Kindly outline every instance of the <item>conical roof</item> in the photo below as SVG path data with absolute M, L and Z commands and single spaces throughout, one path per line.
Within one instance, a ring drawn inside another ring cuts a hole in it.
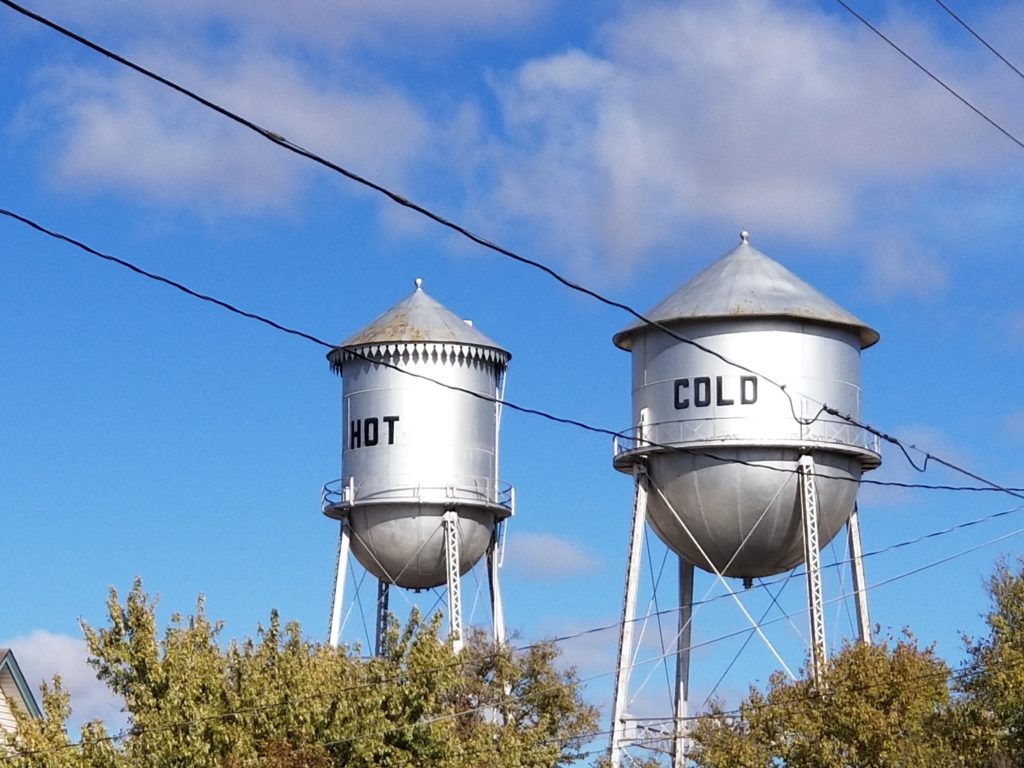
M 857 332 L 863 349 L 879 341 L 878 333 L 775 261 L 749 244 L 748 235 L 743 232 L 739 246 L 706 268 L 680 287 L 644 315 L 649 319 L 667 325 L 682 321 L 715 318 L 787 317 L 829 325 L 845 326 Z M 633 334 L 647 325 L 638 320 L 615 335 L 612 341 L 621 348 L 631 350 Z
M 460 318 L 424 291 L 421 279 L 416 279 L 413 293 L 383 313 L 368 325 L 345 340 L 327 356 L 334 366 L 340 363 L 345 349 L 360 349 L 408 344 L 436 344 L 471 348 L 486 353 L 482 356 L 506 362 L 511 358 L 510 353 L 466 321 Z

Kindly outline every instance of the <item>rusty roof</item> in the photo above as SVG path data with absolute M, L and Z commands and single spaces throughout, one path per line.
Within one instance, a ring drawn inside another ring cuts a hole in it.
M 423 290 L 421 279 L 417 279 L 413 293 L 383 313 L 368 325 L 342 342 L 337 349 L 394 343 L 431 343 L 464 345 L 486 348 L 497 352 L 507 360 L 512 356 L 498 344 L 466 321 L 460 318 Z
M 845 326 L 857 332 L 863 349 L 879 341 L 879 334 L 859 319 L 822 294 L 781 265 L 749 244 L 748 235 L 744 231 L 739 245 L 689 280 L 645 314 L 647 319 L 668 325 L 691 320 L 738 317 L 786 317 L 829 325 Z M 621 348 L 631 350 L 633 334 L 647 325 L 638 320 L 615 335 L 612 341 Z

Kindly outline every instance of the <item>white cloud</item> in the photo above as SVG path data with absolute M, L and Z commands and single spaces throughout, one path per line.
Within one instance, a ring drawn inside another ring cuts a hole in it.
M 580 260 L 599 254 L 609 262 L 631 262 L 684 233 L 695 220 L 728 222 L 733 228 L 769 229 L 806 240 L 822 240 L 848 230 L 857 216 L 859 199 L 875 184 L 907 185 L 930 181 L 945 173 L 969 173 L 997 167 L 1012 150 L 994 131 L 862 27 L 840 14 L 826 14 L 805 5 L 730 0 L 641 7 L 606 28 L 604 55 L 574 50 L 527 63 L 497 85 L 508 148 L 503 158 L 496 204 L 537 227 Z M 911 40 L 916 54 L 941 70 L 958 72 L 957 83 L 985 94 L 992 105 L 1019 104 L 990 79 L 991 70 L 958 60 L 919 22 L 909 19 L 900 25 L 900 36 Z
M 252 39 L 281 42 L 297 42 L 338 50 L 357 42 L 394 49 L 396 33 L 430 45 L 444 45 L 455 35 L 468 33 L 500 37 L 521 29 L 536 18 L 546 5 L 539 0 L 435 0 L 427 6 L 412 6 L 404 0 L 342 0 L 333 2 L 314 0 L 298 5 L 277 0 L 252 0 L 243 4 L 230 0 L 181 0 L 171 3 L 149 0 L 54 0 L 40 6 L 43 13 L 68 24 L 99 24 L 108 36 L 114 28 L 131 33 L 174 30 L 180 38 L 191 37 L 190 28 L 216 27 L 232 36 L 241 34 Z
M 582 575 L 596 568 L 596 562 L 592 556 L 575 543 L 551 534 L 515 530 L 508 533 L 505 566 L 514 574 L 516 579 L 549 580 Z
M 132 73 L 119 73 L 113 77 L 54 68 L 47 71 L 45 93 L 27 110 L 36 116 L 21 120 L 37 124 L 56 119 L 62 142 L 55 167 L 62 182 L 76 187 L 113 189 L 125 194 L 215 211 L 287 210 L 295 206 L 313 166 L 242 127 Z M 429 127 L 417 106 L 387 86 L 364 90 L 332 86 L 312 80 L 286 57 L 267 54 L 249 54 L 228 63 L 209 57 L 202 59 L 175 52 L 151 49 L 144 58 L 156 70 L 185 84 L 201 84 L 202 95 L 318 153 L 366 172 L 384 183 L 399 183 L 429 137 Z
M 1007 171 L 1012 145 L 852 18 L 807 4 L 751 0 L 623 4 L 622 16 L 606 23 L 594 42 L 522 62 L 517 68 L 489 73 L 490 93 L 477 91 L 483 72 L 461 69 L 461 44 L 513 33 L 545 19 L 539 0 L 438 0 L 427 13 L 414 13 L 400 0 L 307 4 L 299 14 L 290 5 L 263 0 L 244 4 L 199 0 L 169 3 L 96 0 L 75 5 L 57 1 L 46 7 L 75 22 L 120 30 L 127 54 L 332 160 L 430 204 L 462 199 L 464 222 L 501 238 L 511 233 L 543 244 L 540 255 L 615 274 L 668 249 L 700 225 L 744 229 L 816 244 L 850 235 L 879 187 L 898 200 L 944 180 Z M 314 167 L 180 97 L 121 69 L 68 70 L 52 67 L 33 110 L 35 125 L 53 121 L 62 129 L 55 153 L 59 177 L 76 188 L 117 188 L 126 194 L 215 213 L 297 210 Z M 1009 124 L 1024 116 L 1017 88 L 991 57 L 949 46 L 917 17 L 895 14 L 879 21 L 924 62 Z M 903 244 L 900 258 L 876 256 L 868 267 L 878 290 L 889 295 L 912 288 L 923 297 L 942 291 L 946 279 L 941 265 Z M 447 45 L 450 64 L 428 72 L 393 64 Z M 414 232 L 408 216 L 395 214 L 384 225 Z
M 4 646 L 11 648 L 27 681 L 38 701 L 40 684 L 45 681 L 49 684 L 55 674 L 61 675 L 63 687 L 71 694 L 72 724 L 81 724 L 93 719 L 100 719 L 106 723 L 109 731 L 115 732 L 123 726 L 125 720 L 120 701 L 109 692 L 105 685 L 96 679 L 95 673 L 86 661 L 88 653 L 84 640 L 65 635 L 51 633 L 44 630 L 35 630 L 27 635 L 11 638 L 0 643 Z
M 926 250 L 902 236 L 894 235 L 879 244 L 869 255 L 865 264 L 865 283 L 871 293 L 882 299 L 900 298 L 931 299 L 942 295 L 948 285 L 948 271 L 940 256 L 935 252 Z

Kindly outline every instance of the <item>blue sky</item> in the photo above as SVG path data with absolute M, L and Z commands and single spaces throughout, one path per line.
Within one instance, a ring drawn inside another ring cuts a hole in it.
M 1024 267 L 1021 262 L 1024 150 L 981 120 L 832 2 L 593 2 L 582 12 L 570 2 L 435 0 L 427 11 L 399 2 L 308 4 L 298 13 L 277 2 L 37 1 L 30 6 L 300 144 L 642 311 L 750 234 L 752 243 L 880 331 L 881 342 L 863 353 L 864 420 L 1004 485 L 1023 485 L 1024 412 L 1017 385 L 1024 371 Z M 326 632 L 337 527 L 319 512 L 319 488 L 340 473 L 339 383 L 319 348 L 186 298 L 4 219 L 0 461 L 5 591 L 0 631 L 33 681 L 63 670 L 82 717 L 111 711 L 83 668 L 78 620 L 102 623 L 107 588 L 127 589 L 136 575 L 160 598 L 161 615 L 190 610 L 199 592 L 232 637 L 249 634 L 274 606 L 316 638 Z M 609 341 L 630 319 L 474 245 L 1 7 L 0 204 L 107 252 L 323 338 L 341 340 L 412 291 L 413 281 L 513 352 L 507 395 L 514 402 L 616 430 L 629 423 L 629 358 Z M 616 624 L 619 615 L 632 482 L 612 469 L 609 439 L 506 411 L 501 472 L 519 491 L 503 574 L 508 623 L 527 641 Z M 960 632 L 979 632 L 985 579 L 996 556 L 1021 552 L 1024 511 L 867 558 L 874 621 L 896 630 L 907 625 L 955 664 L 961 657 Z M 1024 137 L 1024 83 L 932 2 L 855 4 L 881 29 L 1010 132 Z M 864 488 L 860 496 L 866 552 L 1019 506 L 1009 495 Z M 960 4 L 963 17 L 1013 62 L 1024 62 L 1024 2 Z M 598 703 L 611 692 L 615 634 L 607 630 L 562 644 Z M 771 635 L 793 668 L 806 652 L 802 582 L 794 581 L 780 600 L 795 618 L 771 624 Z M 703 645 L 694 656 L 694 704 L 713 688 L 745 638 Z M 718 689 L 729 699 L 778 665 L 755 637 Z M 693 641 L 701 643 L 748 628 L 739 611 L 719 600 L 698 612 Z M 886 450 L 875 480 L 973 484 L 948 472 L 916 473 L 896 451 Z M 654 667 L 637 709 L 664 710 L 665 673 Z M 829 641 L 851 634 L 842 601 L 829 606 Z M 697 595 L 721 593 L 707 575 L 698 578 Z M 912 575 L 904 574 L 975 547 L 976 551 Z M 664 551 L 652 541 L 652 569 L 657 572 Z M 843 592 L 830 570 L 827 597 Z M 764 590 L 746 595 L 758 614 Z M 412 596 L 391 600 L 403 616 Z M 346 637 L 366 640 L 353 620 Z M 644 653 L 660 653 L 648 631 Z

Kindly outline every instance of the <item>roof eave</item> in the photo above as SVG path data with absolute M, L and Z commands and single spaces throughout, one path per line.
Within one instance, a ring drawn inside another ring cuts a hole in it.
M 843 328 L 850 330 L 858 336 L 861 349 L 865 349 L 880 341 L 880 334 L 868 326 L 861 324 L 834 322 L 815 317 L 809 317 L 796 314 L 783 314 L 722 315 L 678 318 L 670 320 L 635 324 L 615 334 L 612 339 L 614 345 L 626 351 L 632 351 L 633 337 L 639 333 L 649 330 L 667 332 L 663 329 L 668 329 L 674 332 L 676 328 L 708 321 L 725 320 L 740 320 L 783 319 L 812 324 L 824 327 Z

